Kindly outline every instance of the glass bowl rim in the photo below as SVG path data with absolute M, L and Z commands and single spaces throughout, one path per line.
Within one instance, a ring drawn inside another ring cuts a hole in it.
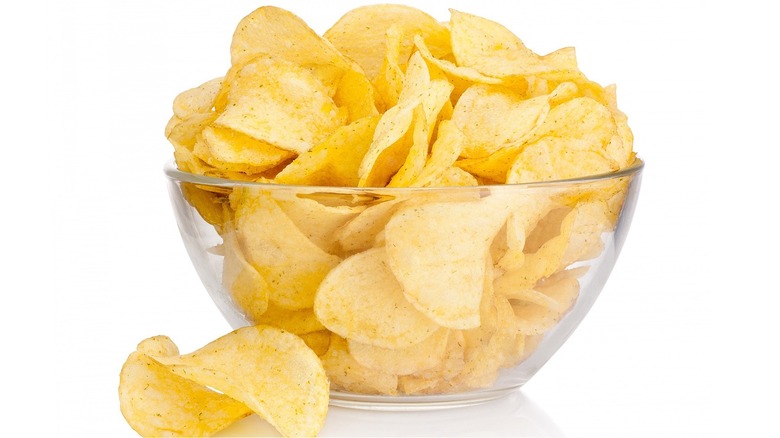
M 243 181 L 195 174 L 177 169 L 174 159 L 167 160 L 162 170 L 170 180 L 210 186 L 229 188 L 238 186 L 253 187 L 268 190 L 294 190 L 298 191 L 355 194 L 365 193 L 370 194 L 380 191 L 385 193 L 426 192 L 453 192 L 484 189 L 495 190 L 506 190 L 541 189 L 560 188 L 573 185 L 584 184 L 632 176 L 639 173 L 644 169 L 645 161 L 636 155 L 633 164 L 617 171 L 574 178 L 523 183 L 467 186 L 399 187 L 354 187 L 280 184 L 268 182 Z

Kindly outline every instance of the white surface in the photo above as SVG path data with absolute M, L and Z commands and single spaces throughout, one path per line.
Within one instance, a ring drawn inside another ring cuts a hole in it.
M 629 115 L 638 151 L 647 163 L 635 221 L 613 275 L 589 316 L 553 359 L 515 396 L 483 407 L 434 413 L 388 414 L 332 409 L 322 435 L 390 435 L 743 436 L 769 435 L 776 426 L 779 363 L 776 357 L 780 284 L 777 279 L 778 129 L 777 22 L 766 1 L 702 2 L 690 0 L 645 2 L 605 1 L 427 2 L 425 9 L 444 21 L 448 5 L 503 22 L 539 53 L 574 44 L 583 70 L 600 83 L 618 82 L 620 105 Z M 84 1 L 27 3 L 0 18 L 3 98 L 2 116 L 3 246 L 2 376 L 7 404 L 3 431 L 32 436 L 135 436 L 119 413 L 116 390 L 120 366 L 139 340 L 155 334 L 167 334 L 186 352 L 198 347 L 229 330 L 198 281 L 181 244 L 167 199 L 161 167 L 172 153 L 162 134 L 175 93 L 225 72 L 230 38 L 237 20 L 262 3 L 255 1 Z M 320 32 L 357 2 L 333 1 L 276 2 L 299 14 Z M 231 428 L 234 434 L 276 433 L 254 417 Z

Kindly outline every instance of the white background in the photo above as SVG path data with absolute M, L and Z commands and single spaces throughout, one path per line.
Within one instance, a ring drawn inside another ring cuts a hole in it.
M 498 20 L 515 31 L 531 49 L 545 53 L 564 46 L 576 45 L 582 71 L 597 82 L 618 84 L 620 106 L 629 116 L 636 138 L 635 148 L 647 163 L 638 208 L 623 253 L 598 302 L 577 331 L 542 370 L 516 395 L 492 404 L 465 410 L 407 414 L 384 414 L 332 409 L 322 435 L 729 436 L 769 435 L 776 429 L 780 292 L 777 219 L 779 123 L 776 14 L 757 1 L 491 1 L 417 1 L 436 18 L 448 20 L 447 6 Z M 175 94 L 226 72 L 230 37 L 238 20 L 263 3 L 255 1 L 71 1 L 27 2 L 22 8 L 4 10 L 0 24 L 2 92 L 0 150 L 3 197 L 0 208 L 2 230 L 2 378 L 5 402 L 3 434 L 75 436 L 135 436 L 118 412 L 118 374 L 123 361 L 141 339 L 163 333 L 188 352 L 230 330 L 200 284 L 179 239 L 161 169 L 173 151 L 162 135 Z M 322 32 L 359 1 L 278 1 Z M 255 417 L 227 431 L 234 434 L 276 434 Z

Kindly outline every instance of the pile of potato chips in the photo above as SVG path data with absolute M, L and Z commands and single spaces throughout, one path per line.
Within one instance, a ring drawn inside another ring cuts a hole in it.
M 179 416 L 183 434 L 209 433 L 254 410 L 287 434 L 310 434 L 324 415 L 321 399 L 311 399 L 323 389 L 312 355 L 321 365 L 333 390 L 388 395 L 445 394 L 492 386 L 502 369 L 513 367 L 531 354 L 543 335 L 563 317 L 577 299 L 587 262 L 602 253 L 602 233 L 613 231 L 626 194 L 627 178 L 584 180 L 573 184 L 517 185 L 523 183 L 570 179 L 618 171 L 634 164 L 633 139 L 624 114 L 617 109 L 614 86 L 602 87 L 580 73 L 572 47 L 541 56 L 531 51 L 508 29 L 492 21 L 452 9 L 449 22 L 441 23 L 418 9 L 399 5 L 376 5 L 352 9 L 321 37 L 294 14 L 276 7 L 261 7 L 239 22 L 230 48 L 232 64 L 225 75 L 177 95 L 167 131 L 180 171 L 232 180 L 234 184 L 180 183 L 182 195 L 224 241 L 215 251 L 223 257 L 221 283 L 251 327 L 240 329 L 201 353 L 179 356 L 170 340 L 153 338 L 142 343 L 123 369 L 124 392 L 137 396 L 129 415 L 149 414 L 136 400 L 145 377 L 166 406 L 161 415 Z M 303 340 L 283 353 L 260 353 L 289 335 Z M 170 423 L 154 417 L 153 429 L 135 429 L 144 434 L 170 429 Z M 304 411 L 291 413 L 280 400 L 266 404 L 276 394 Z M 295 368 L 281 385 L 276 383 L 284 367 Z M 185 389 L 167 396 L 174 384 Z M 285 366 L 281 356 L 298 357 Z M 296 421 L 299 415 L 309 416 L 310 422 Z M 234 335 L 252 329 L 251 336 Z

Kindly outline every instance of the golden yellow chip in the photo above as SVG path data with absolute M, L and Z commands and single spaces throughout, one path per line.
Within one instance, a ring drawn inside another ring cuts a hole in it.
M 330 345 L 332 334 L 329 330 L 320 330 L 308 333 L 299 334 L 299 336 L 313 352 L 319 356 L 323 356 L 328 350 Z
M 226 108 L 215 121 L 217 125 L 229 128 L 279 148 L 300 154 L 305 152 L 331 135 L 337 128 L 345 123 L 347 115 L 340 110 L 329 94 L 329 90 L 306 68 L 281 59 L 261 56 L 244 65 L 231 83 L 227 96 Z
M 576 210 L 565 208 L 559 208 L 553 210 L 539 222 L 532 232 L 527 235 L 524 249 L 525 255 L 523 264 L 516 269 L 508 272 L 495 280 L 494 284 L 496 295 L 509 296 L 535 287 L 538 281 L 555 273 L 561 266 L 561 262 L 566 251 L 572 230 L 572 226 L 577 216 Z
M 422 172 L 428 157 L 429 139 L 428 125 L 422 105 L 418 105 L 414 110 L 413 119 L 413 124 L 411 134 L 411 144 L 403 164 L 398 170 L 387 185 L 389 187 L 407 187 L 412 186 Z
M 206 82 L 197 87 L 185 91 L 181 93 L 174 99 L 173 106 L 173 111 L 176 116 L 182 119 L 186 118 L 193 114 L 210 112 L 214 105 L 218 93 L 223 83 L 224 78 L 220 77 Z
M 233 190 L 230 200 L 235 212 L 235 220 L 236 234 L 244 249 L 245 257 L 265 279 L 270 289 L 269 300 L 277 306 L 292 310 L 311 308 L 314 302 L 314 295 L 320 283 L 327 273 L 340 262 L 340 258 L 325 252 L 309 239 L 292 221 L 270 195 L 259 190 L 246 188 Z
M 202 141 L 196 143 L 194 153 L 210 165 L 227 170 L 249 174 L 259 174 L 280 164 L 294 157 L 295 153 L 274 146 L 266 142 L 227 128 L 209 126 L 202 129 Z
M 501 78 L 512 76 L 536 76 L 561 82 L 583 78 L 577 67 L 573 49 L 565 48 L 545 56 L 539 56 L 525 46 L 519 38 L 503 26 L 491 20 L 451 9 L 451 19 L 450 23 L 453 55 L 459 65 L 473 68 L 486 76 Z
M 433 130 L 438 114 L 448 101 L 453 86 L 441 79 L 431 79 L 427 66 L 417 52 L 412 57 L 404 78 L 404 84 L 400 94 L 398 104 L 384 112 L 377 126 L 372 143 L 361 164 L 359 171 L 359 186 L 366 187 L 385 186 L 393 175 L 403 166 L 414 143 L 414 133 L 408 133 L 414 124 L 415 110 L 419 105 L 422 109 L 424 118 L 427 124 L 426 134 L 429 139 Z
M 279 206 L 305 236 L 324 251 L 331 254 L 337 253 L 340 249 L 334 237 L 337 230 L 354 218 L 366 208 L 362 205 L 352 206 L 344 205 L 330 206 L 313 199 L 298 197 L 276 201 Z
M 401 197 L 384 201 L 370 206 L 360 213 L 356 217 L 345 224 L 335 232 L 335 238 L 342 251 L 348 254 L 352 254 L 364 251 L 375 246 L 377 240 L 377 236 L 382 233 L 393 212 L 404 199 Z
M 317 292 L 314 308 L 315 314 L 325 327 L 344 338 L 389 349 L 405 348 L 419 343 L 433 334 L 440 327 L 416 309 L 406 299 L 402 288 L 389 268 L 385 249 L 380 247 L 357 254 L 346 259 L 327 275 Z
M 321 430 L 327 413 L 329 393 L 328 379 L 319 359 L 299 337 L 279 329 L 266 326 L 252 326 L 236 330 L 189 354 L 177 355 L 171 351 L 159 352 L 144 352 L 150 358 L 166 367 L 169 372 L 208 388 L 212 388 L 245 405 L 266 420 L 285 436 L 314 436 Z
M 270 302 L 265 312 L 254 317 L 252 321 L 255 324 L 261 324 L 276 327 L 298 335 L 302 335 L 324 330 L 325 328 L 315 315 L 312 308 L 306 308 L 295 310 L 291 310 L 280 307 Z
M 441 328 L 419 343 L 407 347 L 395 349 L 384 348 L 348 339 L 348 349 L 353 358 L 362 365 L 369 368 L 401 376 L 423 371 L 434 367 L 443 360 L 446 351 L 449 329 Z
M 441 180 L 447 170 L 451 168 L 461 152 L 465 141 L 463 133 L 449 120 L 443 120 L 439 125 L 436 141 L 432 144 L 430 156 L 425 163 L 423 168 L 411 184 L 411 186 L 419 186 L 446 185 L 441 183 Z
M 480 324 L 479 307 L 485 274 L 485 260 L 490 244 L 510 213 L 511 198 L 496 195 L 470 202 L 432 202 L 419 205 L 402 206 L 387 224 L 385 231 L 386 246 L 389 266 L 402 285 L 404 295 L 418 309 L 441 326 L 458 329 L 474 328 Z
M 284 168 L 275 178 L 275 182 L 283 184 L 337 186 L 357 186 L 359 180 L 358 171 L 361 162 L 372 141 L 375 130 L 380 116 L 370 116 L 358 120 L 348 125 L 338 128 L 330 137 L 307 152 L 301 155 Z
M 564 314 L 571 308 L 579 294 L 580 287 L 577 277 L 563 275 L 556 278 L 552 278 L 537 286 L 538 292 L 546 295 L 558 305 L 554 306 L 530 301 L 512 301 L 512 307 L 514 312 L 516 329 L 526 335 L 540 335 L 544 333 L 557 323 Z
M 120 409 L 128 424 L 141 436 L 207 436 L 218 432 L 239 419 L 251 414 L 252 410 L 243 403 L 186 378 L 177 375 L 145 353 L 146 350 L 154 355 L 179 355 L 178 350 L 168 337 L 158 336 L 143 341 L 139 345 L 137 351 L 130 354 L 123 366 L 120 375 L 119 393 Z
M 343 390 L 355 393 L 397 395 L 398 376 L 381 371 L 368 368 L 361 365 L 349 354 L 347 341 L 333 333 L 327 352 L 320 358 L 331 382 L 332 388 L 336 390 Z
M 428 14 L 408 6 L 387 4 L 363 6 L 352 10 L 339 19 L 324 35 L 341 53 L 357 62 L 371 79 L 375 78 L 381 70 L 386 50 L 386 34 L 391 27 L 396 26 L 395 32 L 399 35 L 399 63 L 404 66 L 411 55 L 414 36 L 419 34 L 440 57 L 450 52 L 449 35 L 447 28 Z
M 529 99 L 525 99 L 510 90 L 482 84 L 470 87 L 461 97 L 453 110 L 452 120 L 468 139 L 461 155 L 467 158 L 475 158 L 486 157 L 501 149 L 524 144 L 542 124 L 549 110 L 548 96 L 541 96 Z
M 234 231 L 232 229 L 222 234 L 223 242 L 221 249 L 223 256 L 222 285 L 229 293 L 235 304 L 247 320 L 256 323 L 268 308 L 269 303 L 270 287 L 263 277 L 246 259 Z

